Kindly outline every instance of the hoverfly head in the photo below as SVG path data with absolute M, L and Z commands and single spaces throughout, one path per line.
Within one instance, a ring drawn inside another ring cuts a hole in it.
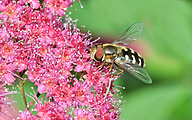
M 104 54 L 103 49 L 103 44 L 99 43 L 99 44 L 94 45 L 91 50 L 91 59 L 94 59 L 96 61 L 102 61 L 103 55 Z

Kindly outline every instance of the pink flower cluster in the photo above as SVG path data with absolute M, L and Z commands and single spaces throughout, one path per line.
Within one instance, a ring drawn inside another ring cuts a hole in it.
M 7 113 L 6 108 L 9 108 L 10 107 L 10 103 L 11 104 L 15 101 L 11 101 L 8 97 L 8 95 L 12 94 L 16 94 L 18 92 L 14 91 L 8 91 L 8 88 L 5 87 L 5 84 L 0 83 L 0 118 L 3 119 L 1 116 L 2 116 L 6 117 L 4 116 L 10 117 L 10 113 L 9 115 L 8 112 Z
M 3 0 L 0 4 L 0 51 L 0 81 L 4 84 L 10 85 L 15 82 L 16 78 L 21 78 L 24 82 L 23 74 L 26 74 L 29 81 L 34 82 L 34 85 L 38 87 L 37 92 L 41 94 L 46 94 L 45 101 L 40 101 L 35 94 L 34 98 L 37 102 L 34 104 L 37 114 L 32 114 L 32 110 L 29 108 L 19 114 L 19 119 L 23 120 L 36 119 L 68 119 L 89 120 L 102 119 L 106 120 L 111 119 L 118 119 L 121 112 L 119 108 L 120 101 L 119 103 L 118 97 L 114 97 L 116 90 L 113 83 L 118 77 L 114 77 L 112 72 L 108 74 L 108 66 L 98 70 L 93 60 L 90 60 L 89 48 L 93 45 L 89 38 L 90 33 L 82 33 L 76 26 L 76 21 L 72 21 L 72 19 L 65 15 L 66 9 L 72 4 L 73 0 L 45 0 L 41 3 L 37 0 Z M 65 19 L 61 19 L 64 14 Z

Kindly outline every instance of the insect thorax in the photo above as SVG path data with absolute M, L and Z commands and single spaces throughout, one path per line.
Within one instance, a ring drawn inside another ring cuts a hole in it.
M 117 58 L 117 54 L 118 50 L 116 46 L 117 45 L 109 44 L 103 44 L 103 48 L 104 52 L 103 60 L 106 62 L 111 63 Z

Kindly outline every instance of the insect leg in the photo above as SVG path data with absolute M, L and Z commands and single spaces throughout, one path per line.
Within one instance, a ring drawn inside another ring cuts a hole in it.
M 116 76 L 117 76 L 121 74 L 122 72 L 123 74 L 123 70 L 119 68 L 117 64 L 115 62 L 114 65 L 118 68 L 120 72 L 116 74 L 113 75 Z
M 110 66 L 109 71 L 105 74 L 107 75 L 112 69 L 113 63 L 111 63 Z
M 104 102 L 107 95 L 109 92 L 111 85 L 111 78 L 109 81 L 109 85 L 108 85 L 106 93 L 104 97 Z M 113 63 L 111 63 L 110 66 L 109 71 L 105 74 L 107 75 L 112 69 Z
M 104 62 L 101 62 L 103 63 L 96 68 L 97 69 L 102 68 L 104 64 Z
M 111 84 L 111 80 L 110 78 L 108 89 L 107 87 L 107 91 L 104 97 L 104 101 L 105 103 L 105 99 L 107 95 L 109 92 Z

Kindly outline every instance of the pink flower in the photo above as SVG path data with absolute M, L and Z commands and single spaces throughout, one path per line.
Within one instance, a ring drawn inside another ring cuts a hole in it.
M 40 6 L 40 4 L 38 0 L 18 0 L 22 3 L 26 3 L 24 2 L 29 3 L 30 3 L 30 6 L 34 9 L 38 9 Z
M 83 64 L 79 64 L 75 67 L 74 71 L 76 72 L 80 72 L 83 71 L 85 66 Z
M 40 103 L 36 105 L 36 108 L 38 112 L 36 116 L 41 119 L 44 120 L 54 120 L 52 119 L 59 120 L 72 119 L 72 117 L 71 116 L 67 114 L 68 110 L 65 110 L 65 106 L 61 106 L 56 103 L 45 102 L 45 104 L 44 105 Z
M 45 4 L 46 2 L 47 7 L 51 9 L 52 13 L 55 13 L 59 15 L 59 16 L 63 16 L 67 8 L 69 8 L 70 4 L 73 4 L 72 0 L 44 0 Z
M 32 114 L 32 113 L 27 110 L 24 111 L 19 114 L 19 118 L 17 119 L 22 120 L 38 120 L 38 117 L 37 117 L 33 115 Z
M 1 27 L 0 32 L 0 44 L 8 41 L 9 37 L 9 35 L 6 29 L 6 27 L 0 26 Z
M 15 78 L 13 77 L 14 76 L 9 73 L 5 74 L 4 73 L 5 82 L 8 84 L 10 84 L 14 82 L 15 80 Z
M 77 109 L 75 110 L 74 111 L 75 119 L 78 120 L 94 120 L 95 119 L 94 116 L 95 116 L 93 111 L 92 110 L 88 112 L 86 110 L 82 109 Z
M 20 59 L 20 61 L 15 61 L 15 64 L 17 68 L 18 72 L 21 72 L 27 69 L 27 62 L 23 61 L 25 60 Z
M 13 42 L 7 42 L 9 43 L 5 43 L 2 48 L 1 50 L 1 54 L 6 57 L 9 56 L 13 56 L 11 55 L 15 54 L 15 50 L 14 52 L 15 48 L 14 50 L 15 46 L 14 47 Z
M 23 86 L 27 79 L 37 87 L 37 91 L 34 90 L 34 94 L 38 92 L 37 96 L 33 95 L 33 99 L 37 102 L 33 103 L 25 100 L 26 110 L 20 113 L 19 118 L 21 120 L 29 119 L 30 120 L 39 119 L 43 120 L 60 119 L 76 119 L 80 120 L 111 119 L 118 119 L 121 112 L 117 109 L 120 103 L 114 95 L 117 91 L 114 86 L 113 83 L 118 77 L 113 76 L 113 72 L 109 72 L 109 65 L 98 69 L 98 64 L 93 62 L 90 58 L 89 49 L 94 43 L 90 41 L 89 37 L 90 33 L 82 33 L 77 27 L 77 20 L 74 21 L 65 14 L 67 8 L 72 4 L 73 0 L 45 0 L 41 3 L 37 0 L 20 0 L 16 2 L 9 0 L 4 0 L 0 5 L 2 13 L 0 13 L 0 18 L 4 21 L 0 23 L 0 82 L 8 85 L 14 82 L 17 77 L 19 80 L 20 84 L 15 85 L 24 91 Z M 27 102 L 35 107 L 36 114 L 32 115 L 32 111 L 28 107 Z M 44 94 L 44 99 L 39 99 L 39 94 Z M 61 19 L 63 15 L 65 15 L 65 20 Z M 24 98 L 25 93 L 23 94 L 23 100 Z
M 9 20 L 7 19 L 12 20 L 18 22 L 19 20 L 18 15 L 17 17 L 18 14 L 21 10 L 22 9 L 20 5 L 19 7 L 18 3 L 17 5 L 11 2 L 7 5 L 4 5 L 7 3 L 1 3 L 0 6 L 0 11 L 2 11 L 2 13 L 0 15 L 0 19 L 4 21 Z
M 28 80 L 32 82 L 34 82 L 34 78 L 31 72 L 30 74 L 28 70 L 26 73 L 28 76 Z
M 44 93 L 46 93 L 46 86 L 42 85 L 44 84 L 39 84 L 38 87 L 37 91 L 41 94 Z
M 8 116 L 8 118 L 11 118 L 10 114 L 9 116 L 6 110 L 6 108 L 11 107 L 10 105 L 15 101 L 11 101 L 10 98 L 6 97 L 11 94 L 15 94 L 18 92 L 14 91 L 8 91 L 8 90 L 5 86 L 5 84 L 0 83 L 0 116 Z
M 3 83 L 10 84 L 14 82 L 15 80 L 15 79 L 11 73 L 15 68 L 14 64 L 8 64 L 8 65 L 4 62 L 0 61 L 0 82 Z

